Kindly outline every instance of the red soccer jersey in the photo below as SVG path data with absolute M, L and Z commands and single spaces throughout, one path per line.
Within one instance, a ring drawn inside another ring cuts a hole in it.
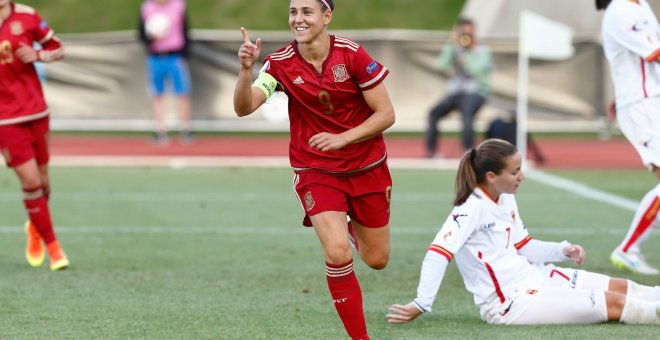
M 381 83 L 389 73 L 388 69 L 370 57 L 360 45 L 348 39 L 331 35 L 330 40 L 331 48 L 320 73 L 300 55 L 295 41 L 266 58 L 264 70 L 278 80 L 278 89 L 284 91 L 289 99 L 288 105 L 291 137 L 289 152 L 291 165 L 297 169 L 314 169 L 335 172 L 350 172 L 366 168 L 385 159 L 386 149 L 382 134 L 361 142 L 348 145 L 338 150 L 323 152 L 311 149 L 307 142 L 313 135 L 323 132 L 338 134 L 361 124 L 374 113 L 364 99 L 362 92 L 372 88 Z
M 0 125 L 13 124 L 37 119 L 48 115 L 47 108 L 38 76 L 32 63 L 25 64 L 15 56 L 16 50 L 23 44 L 32 46 L 35 41 L 41 44 L 44 50 L 55 53 L 61 53 L 61 44 L 47 24 L 37 13 L 33 8 L 20 4 L 10 3 L 11 13 L 0 27 Z

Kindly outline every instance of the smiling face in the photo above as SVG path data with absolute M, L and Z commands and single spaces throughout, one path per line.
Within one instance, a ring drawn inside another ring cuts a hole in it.
M 332 17 L 332 12 L 328 10 L 323 11 L 321 1 L 315 0 L 293 0 L 290 2 L 289 15 L 289 25 L 294 34 L 295 38 L 298 43 L 308 43 L 313 41 L 321 34 L 325 32 L 327 26 L 330 22 Z
M 503 193 L 512 194 L 516 193 L 520 184 L 525 178 L 524 174 L 521 168 L 522 164 L 522 159 L 520 153 L 516 152 L 506 160 L 506 166 L 498 175 L 490 171 L 486 176 L 487 180 L 487 184 L 490 190 L 488 190 L 493 197 L 497 197 Z

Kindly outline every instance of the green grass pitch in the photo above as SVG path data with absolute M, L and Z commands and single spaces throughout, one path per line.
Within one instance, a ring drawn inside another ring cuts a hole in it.
M 288 169 L 225 168 L 221 169 L 106 168 L 53 168 L 53 193 L 51 206 L 57 231 L 73 265 L 69 270 L 52 274 L 47 268 L 29 268 L 23 257 L 24 237 L 21 226 L 26 217 L 15 177 L 7 168 L 0 175 L 0 338 L 108 339 L 347 339 L 332 305 L 326 286 L 322 253 L 313 231 L 300 226 L 302 212 L 292 190 L 292 172 Z M 407 325 L 388 325 L 385 320 L 388 305 L 407 302 L 414 297 L 422 258 L 450 208 L 454 171 L 393 170 L 394 186 L 392 208 L 392 251 L 390 265 L 383 271 L 373 271 L 360 262 L 355 266 L 365 296 L 365 310 L 370 333 L 374 339 L 436 339 L 440 338 L 539 339 L 658 339 L 660 331 L 657 326 L 630 326 L 613 323 L 603 325 L 523 327 L 490 326 L 483 323 L 453 264 L 449 268 L 432 312 Z M 613 268 L 608 261 L 609 252 L 622 239 L 634 212 L 588 199 L 527 179 L 518 195 L 521 214 L 534 238 L 581 243 L 588 251 L 585 269 L 630 278 L 649 285 L 660 285 L 659 278 L 633 275 Z M 564 171 L 554 173 L 595 187 L 637 201 L 654 183 L 652 175 L 639 171 Z M 655 234 L 644 248 L 650 263 L 660 264 L 660 238 Z

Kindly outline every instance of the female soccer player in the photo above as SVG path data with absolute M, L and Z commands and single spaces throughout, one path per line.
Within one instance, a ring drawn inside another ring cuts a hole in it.
M 660 108 L 660 25 L 649 3 L 644 0 L 596 0 L 596 8 L 604 11 L 602 22 L 602 39 L 604 52 L 610 67 L 615 93 L 615 101 L 610 104 L 608 110 L 611 119 L 616 119 L 622 132 L 640 155 L 642 162 L 657 178 L 656 184 L 648 191 L 639 204 L 626 236 L 611 254 L 611 260 L 618 267 L 625 268 L 637 273 L 656 276 L 660 271 L 647 263 L 641 252 L 642 246 L 654 230 L 660 226 L 660 116 L 658 112 Z
M 660 287 L 647 287 L 627 280 L 610 278 L 604 275 L 581 270 L 562 268 L 543 263 L 570 259 L 581 265 L 585 253 L 581 246 L 569 244 L 566 240 L 560 243 L 539 241 L 531 238 L 520 217 L 514 195 L 524 177 L 521 167 L 521 155 L 511 143 L 497 139 L 489 139 L 465 154 L 461 160 L 456 179 L 456 190 L 453 210 L 431 244 L 424 259 L 416 298 L 406 305 L 392 305 L 387 316 L 389 323 L 405 323 L 411 321 L 424 312 L 430 311 L 449 262 L 454 258 L 467 289 L 473 294 L 475 303 L 479 307 L 482 320 L 492 324 L 534 325 L 547 324 L 590 324 L 614 320 L 622 322 L 656 324 L 660 323 Z
M 393 125 L 395 118 L 393 107 L 383 81 L 390 70 L 371 58 L 362 46 L 349 39 L 328 34 L 327 28 L 333 17 L 334 5 L 332 0 L 290 0 L 289 25 L 295 37 L 293 42 L 267 57 L 257 80 L 252 82 L 253 67 L 260 55 L 261 39 L 252 44 L 245 28 L 241 28 L 244 41 L 238 52 L 241 67 L 234 97 L 234 107 L 238 116 L 246 116 L 255 111 L 277 90 L 287 93 L 291 135 L 289 151 L 290 161 L 295 173 L 295 189 L 306 214 L 303 224 L 314 227 L 324 252 L 328 285 L 337 311 L 349 335 L 354 339 L 369 339 L 363 313 L 361 290 L 353 270 L 352 250 L 349 241 L 349 228 L 353 229 L 362 260 L 373 269 L 383 269 L 387 264 L 390 252 L 389 209 L 392 182 L 386 162 L 386 149 L 381 132 Z M 352 220 L 347 226 L 347 216 Z
M 63 57 L 63 50 L 60 42 L 54 35 L 53 31 L 33 8 L 6 0 L 0 0 L 0 149 L 9 167 L 13 168 L 22 186 L 25 207 L 30 218 L 26 224 L 27 240 L 26 255 L 28 263 L 33 266 L 39 266 L 44 262 L 46 249 L 50 256 L 50 270 L 60 270 L 69 266 L 68 258 L 62 250 L 55 235 L 48 206 L 49 189 L 48 166 L 49 155 L 48 148 L 49 112 L 42 91 L 39 78 L 33 65 L 34 61 L 51 62 L 59 60 Z M 35 41 L 42 45 L 43 49 L 36 51 L 32 46 Z M 46 244 L 45 250 L 42 242 Z

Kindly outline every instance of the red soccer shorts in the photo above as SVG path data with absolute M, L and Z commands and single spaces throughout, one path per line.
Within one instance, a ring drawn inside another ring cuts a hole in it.
M 21 123 L 5 125 L 0 126 L 0 148 L 7 164 L 10 167 L 16 167 L 28 161 L 34 157 L 39 165 L 47 164 L 49 160 L 48 142 L 49 128 L 49 117 L 47 116 L 39 119 Z
M 309 217 L 325 211 L 345 211 L 352 220 L 366 227 L 377 228 L 388 225 L 390 214 L 390 202 L 392 186 L 392 181 L 387 163 L 383 163 L 375 168 L 366 172 L 354 175 L 338 175 L 315 171 L 307 171 L 296 174 L 294 184 L 298 197 L 306 214 L 303 223 L 306 227 L 312 226 Z

